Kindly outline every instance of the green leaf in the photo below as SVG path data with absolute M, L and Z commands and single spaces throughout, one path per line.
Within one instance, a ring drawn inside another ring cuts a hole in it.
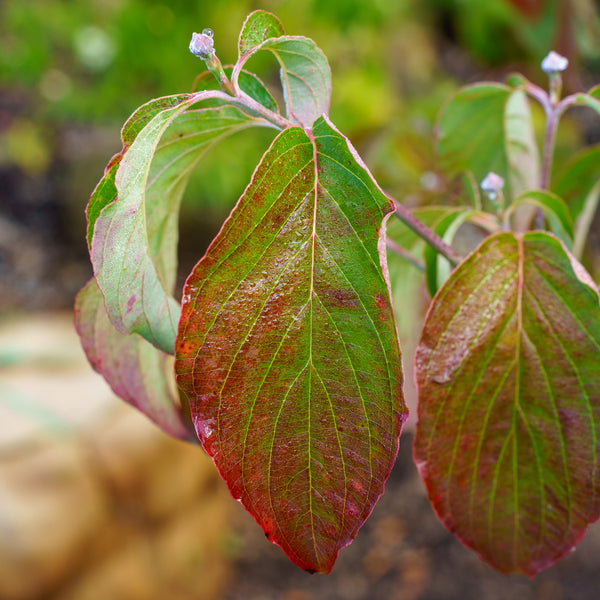
M 552 192 L 541 190 L 530 190 L 519 197 L 515 200 L 507 212 L 507 215 L 520 206 L 529 205 L 534 206 L 541 209 L 549 224 L 550 230 L 570 248 L 573 242 L 573 222 L 567 206 L 561 198 Z
M 581 93 L 574 94 L 575 102 L 576 105 L 585 106 L 589 107 L 597 113 L 600 114 L 600 86 L 596 86 L 598 87 L 591 89 L 589 94 Z
M 588 90 L 587 94 L 593 98 L 598 99 L 600 99 L 600 84 L 597 85 Z
M 273 96 L 259 77 L 255 74 L 245 70 L 242 70 L 237 73 L 239 88 L 267 109 L 277 113 L 279 112 L 277 103 Z M 200 88 L 203 90 L 220 90 L 221 88 L 213 73 L 209 71 L 205 71 L 196 77 L 194 84 L 194 89 Z M 213 100 L 212 103 L 216 106 L 230 105 L 232 98 L 227 100 Z M 227 77 L 231 80 L 233 75 L 233 66 L 225 66 L 223 69 Z
M 573 156 L 555 178 L 552 188 L 553 192 L 565 200 L 569 207 L 572 216 L 575 220 L 583 209 L 585 201 L 592 189 L 600 179 L 600 144 L 585 149 Z
M 239 74 L 239 84 L 241 89 L 267 109 L 278 113 L 278 107 L 277 103 L 270 92 L 265 86 L 263 82 L 254 74 L 246 71 L 241 71 Z
M 450 172 L 458 172 L 465 169 L 471 170 L 479 182 L 488 172 L 493 171 L 501 175 L 506 175 L 506 164 L 504 152 L 504 132 L 503 123 L 504 109 L 511 91 L 508 87 L 500 84 L 485 83 L 468 86 L 458 91 L 443 108 L 438 119 L 438 152 L 441 165 Z
M 87 357 L 94 369 L 103 376 L 115 394 L 140 410 L 167 433 L 180 439 L 191 441 L 196 439 L 190 423 L 184 417 L 177 397 L 173 393 L 173 381 L 172 358 L 152 346 L 136 334 L 124 335 L 117 331 L 109 320 L 102 295 L 93 278 L 77 295 L 75 307 L 75 325 Z
M 176 95 L 162 97 L 151 100 L 139 107 L 134 112 L 128 119 L 122 129 L 121 135 L 124 147 L 125 148 L 129 147 L 134 141 L 137 136 L 159 113 L 169 109 L 176 108 L 192 99 L 192 94 L 180 94 Z
M 88 249 L 91 250 L 94 226 L 102 210 L 109 204 L 115 201 L 117 197 L 117 191 L 115 183 L 115 177 L 121 160 L 124 154 L 125 148 L 119 153 L 114 155 L 106 167 L 104 175 L 94 190 L 86 208 L 86 215 L 88 223 L 87 232 L 87 237 Z
M 94 226 L 103 208 L 117 199 L 117 189 L 115 183 L 115 177 L 121 160 L 127 149 L 146 125 L 159 113 L 166 109 L 178 106 L 189 99 L 190 94 L 181 94 L 154 99 L 139 107 L 128 119 L 122 129 L 121 134 L 123 149 L 113 157 L 106 167 L 104 176 L 95 189 L 91 197 L 86 210 L 88 225 L 87 235 L 89 248 L 91 249 Z
M 284 36 L 276 38 L 269 38 L 258 45 L 250 49 L 241 57 L 236 66 L 236 71 L 241 69 L 247 60 L 258 52 L 263 51 L 269 51 L 275 56 L 281 67 L 280 75 L 284 98 L 286 105 L 286 114 L 287 118 L 306 128 L 310 128 L 317 118 L 328 112 L 331 94 L 331 72 L 325 55 L 311 39 L 299 36 Z
M 540 155 L 535 139 L 529 102 L 526 93 L 521 89 L 516 89 L 509 95 L 505 108 L 503 125 L 505 138 L 504 148 L 506 153 L 508 181 L 508 186 L 512 198 L 515 198 L 524 192 L 538 187 L 541 179 L 540 168 Z
M 556 179 L 552 190 L 568 203 L 570 213 L 575 220 L 575 227 L 573 247 L 573 254 L 578 260 L 582 257 L 584 248 L 600 198 L 600 146 L 596 145 L 577 154 L 568 162 Z
M 578 216 L 574 236 L 574 241 L 572 250 L 575 257 L 580 260 L 584 252 L 584 248 L 600 202 L 600 178 L 589 192 L 584 201 L 584 205 L 582 210 Z
M 270 38 L 280 37 L 284 35 L 284 29 L 279 19 L 274 15 L 266 11 L 258 10 L 251 13 L 247 18 L 242 27 L 238 42 L 239 54 L 240 59 L 254 48 Z
M 191 171 L 207 149 L 222 137 L 260 122 L 234 107 L 219 106 L 189 111 L 190 106 L 204 97 L 203 92 L 188 96 L 164 110 L 156 111 L 131 144 L 122 156 L 113 180 L 113 169 L 109 170 L 100 189 L 92 198 L 92 203 L 103 202 L 117 193 L 116 199 L 104 207 L 95 219 L 91 255 L 97 281 L 104 295 L 109 316 L 116 328 L 123 333 L 138 333 L 164 352 L 173 353 L 177 324 L 180 312 L 179 303 L 170 295 L 176 273 L 177 218 L 181 197 Z
M 452 245 L 454 239 L 459 229 L 464 223 L 477 218 L 486 218 L 490 214 L 483 212 L 467 208 L 458 208 L 448 213 L 435 224 L 433 231 L 445 241 L 448 245 Z M 429 293 L 434 296 L 438 289 L 448 277 L 452 271 L 452 267 L 446 258 L 442 256 L 430 245 L 426 245 L 424 251 L 426 281 Z
M 418 422 L 415 439 L 415 458 L 434 508 L 445 525 L 485 560 L 504 573 L 519 572 L 532 576 L 571 550 L 600 512 L 600 300 L 595 283 L 555 237 L 545 232 L 530 232 L 521 236 L 503 232 L 490 237 L 454 271 L 431 304 L 415 359 L 419 398 Z
M 507 183 L 506 197 L 515 197 L 525 190 L 539 186 L 539 152 L 535 143 L 528 100 L 523 91 L 498 84 L 482 83 L 462 88 L 443 108 L 438 119 L 438 135 L 437 146 L 440 165 L 451 174 L 470 169 L 479 183 L 491 171 L 501 175 Z
M 402 392 L 402 369 L 386 274 L 383 220 L 394 210 L 393 202 L 381 192 L 349 143 L 325 118 L 320 118 L 310 133 L 296 127 L 282 131 L 256 170 L 249 187 L 205 255 L 186 281 L 176 351 L 177 383 L 188 398 L 197 433 L 231 491 L 263 527 L 269 539 L 281 546 L 294 562 L 307 570 L 330 572 L 340 549 L 350 543 L 380 496 L 396 455 L 399 432 L 406 415 Z

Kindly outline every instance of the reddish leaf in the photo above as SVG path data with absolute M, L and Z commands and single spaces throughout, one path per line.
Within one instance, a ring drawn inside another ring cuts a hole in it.
M 503 572 L 537 573 L 571 550 L 600 512 L 600 306 L 597 288 L 586 273 L 555 237 L 541 231 L 518 236 L 504 232 L 489 238 L 457 268 L 438 293 L 431 306 L 416 355 L 419 403 L 414 455 L 434 506 L 444 524 L 485 560 Z
M 316 121 L 312 134 L 296 127 L 283 130 L 264 157 L 249 186 L 220 233 L 186 282 L 176 349 L 177 381 L 188 398 L 198 435 L 234 495 L 250 511 L 272 542 L 278 543 L 294 562 L 307 570 L 330 572 L 340 549 L 350 543 L 379 498 L 397 452 L 398 435 L 407 412 L 402 397 L 401 364 L 387 281 L 382 221 L 394 209 L 390 200 L 380 191 L 346 139 L 323 118 Z
M 75 306 L 75 325 L 88 360 L 96 371 L 103 376 L 115 394 L 144 413 L 164 431 L 172 436 L 189 441 L 195 440 L 188 421 L 183 415 L 173 386 L 172 358 L 154 347 L 136 334 L 125 335 L 116 330 L 107 315 L 102 295 L 95 281 L 91 280 L 78 294 Z

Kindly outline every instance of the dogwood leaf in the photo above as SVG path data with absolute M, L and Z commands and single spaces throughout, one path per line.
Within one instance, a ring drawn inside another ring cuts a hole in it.
M 419 398 L 418 421 L 415 439 L 415 457 L 433 506 L 446 526 L 479 555 L 502 572 L 521 572 L 531 576 L 569 552 L 600 513 L 600 301 L 596 285 L 558 239 L 543 231 L 523 234 L 499 233 L 487 239 L 455 270 L 437 294 L 428 313 L 415 360 Z
M 184 416 L 174 389 L 172 358 L 154 347 L 136 334 L 121 334 L 112 324 L 105 309 L 103 296 L 93 278 L 77 295 L 75 307 L 75 324 L 88 360 L 96 371 L 103 376 L 115 394 L 144 413 L 164 431 L 172 436 L 189 441 L 197 440 L 189 421 Z
M 283 36 L 283 28 L 277 17 L 263 11 L 256 11 L 249 16 L 243 27 L 239 41 L 239 50 L 240 56 L 232 78 L 236 79 L 236 74 L 252 56 L 261 51 L 269 51 L 274 55 L 280 66 L 280 76 L 286 108 L 286 117 L 309 129 L 317 118 L 328 112 L 331 93 L 331 72 L 326 57 L 313 40 L 300 36 Z
M 397 452 L 398 436 L 406 414 L 402 393 L 402 371 L 385 264 L 384 220 L 394 210 L 393 202 L 382 193 L 348 142 L 325 118 L 320 118 L 310 133 L 296 126 L 281 132 L 254 173 L 251 183 L 221 231 L 186 282 L 176 349 L 177 382 L 187 397 L 198 436 L 236 499 L 240 500 L 266 532 L 269 539 L 282 547 L 293 561 L 307 570 L 330 572 L 340 549 L 350 543 L 380 496 Z
M 137 333 L 165 352 L 172 353 L 180 309 L 171 292 L 176 272 L 177 219 L 180 200 L 191 171 L 206 150 L 222 137 L 260 122 L 233 106 L 220 106 L 191 110 L 190 106 L 203 98 L 202 94 L 177 96 L 173 102 L 161 101 L 169 107 L 158 110 L 137 111 L 138 119 L 132 119 L 124 129 L 125 151 L 108 171 L 92 199 L 93 215 L 93 229 L 91 255 L 97 281 L 105 298 L 108 314 L 115 327 L 123 333 Z M 128 147 L 128 134 L 132 131 L 137 135 Z

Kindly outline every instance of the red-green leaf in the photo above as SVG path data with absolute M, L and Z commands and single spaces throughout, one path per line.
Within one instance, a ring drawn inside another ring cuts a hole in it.
M 325 119 L 318 119 L 311 133 L 295 127 L 283 130 L 264 157 L 246 191 L 219 234 L 186 282 L 176 349 L 177 382 L 188 398 L 197 432 L 235 498 L 240 499 L 273 541 L 298 565 L 312 571 L 330 572 L 340 549 L 350 543 L 378 500 L 396 455 L 398 438 L 406 413 L 402 395 L 402 371 L 386 273 L 383 220 L 393 211 L 393 203 L 381 192 L 347 140 Z
M 489 238 L 453 272 L 434 300 L 428 314 L 416 356 L 419 399 L 418 423 L 415 440 L 415 457 L 432 502 L 443 523 L 467 545 L 502 572 L 522 572 L 532 576 L 571 550 L 600 511 L 600 304 L 597 287 L 557 238 L 542 231 L 518 235 L 503 232 Z
M 189 106 L 211 94 L 202 92 L 194 95 L 178 96 L 172 102 L 162 99 L 165 108 L 157 101 L 149 104 L 149 114 L 140 109 L 135 113 L 139 118 L 130 120 L 124 129 L 124 142 L 127 147 L 129 130 L 136 137 L 110 169 L 92 197 L 90 204 L 94 214 L 91 254 L 97 281 L 105 298 L 109 317 L 117 329 L 123 333 L 137 333 L 165 352 L 172 353 L 180 310 L 178 302 L 170 295 L 176 273 L 177 218 L 180 200 L 191 171 L 206 150 L 224 136 L 259 122 L 236 108 L 226 106 L 189 110 Z
M 270 38 L 280 37 L 285 34 L 283 26 L 278 18 L 271 13 L 262 10 L 258 10 L 251 13 L 243 24 L 238 43 L 239 53 L 240 58 L 248 52 L 265 41 Z
M 75 325 L 87 357 L 94 369 L 103 376 L 115 394 L 144 413 L 167 433 L 181 439 L 193 441 L 195 437 L 188 420 L 184 418 L 178 399 L 174 393 L 172 358 L 154 347 L 136 334 L 125 335 L 117 331 L 109 320 L 102 295 L 93 278 L 78 294 L 75 306 Z

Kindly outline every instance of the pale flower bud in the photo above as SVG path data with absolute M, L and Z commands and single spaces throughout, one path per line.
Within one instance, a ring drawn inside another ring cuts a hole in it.
M 205 59 L 210 57 L 214 52 L 213 32 L 209 29 L 205 29 L 201 34 L 193 33 L 189 48 L 191 53 L 200 58 Z
M 502 190 L 504 186 L 504 179 L 499 175 L 493 172 L 489 172 L 483 180 L 480 185 L 482 190 L 487 193 L 491 201 L 495 200 L 497 196 Z
M 567 69 L 569 63 L 568 59 L 553 51 L 550 51 L 546 57 L 543 60 L 541 64 L 541 68 L 545 73 L 550 74 L 561 72 Z

